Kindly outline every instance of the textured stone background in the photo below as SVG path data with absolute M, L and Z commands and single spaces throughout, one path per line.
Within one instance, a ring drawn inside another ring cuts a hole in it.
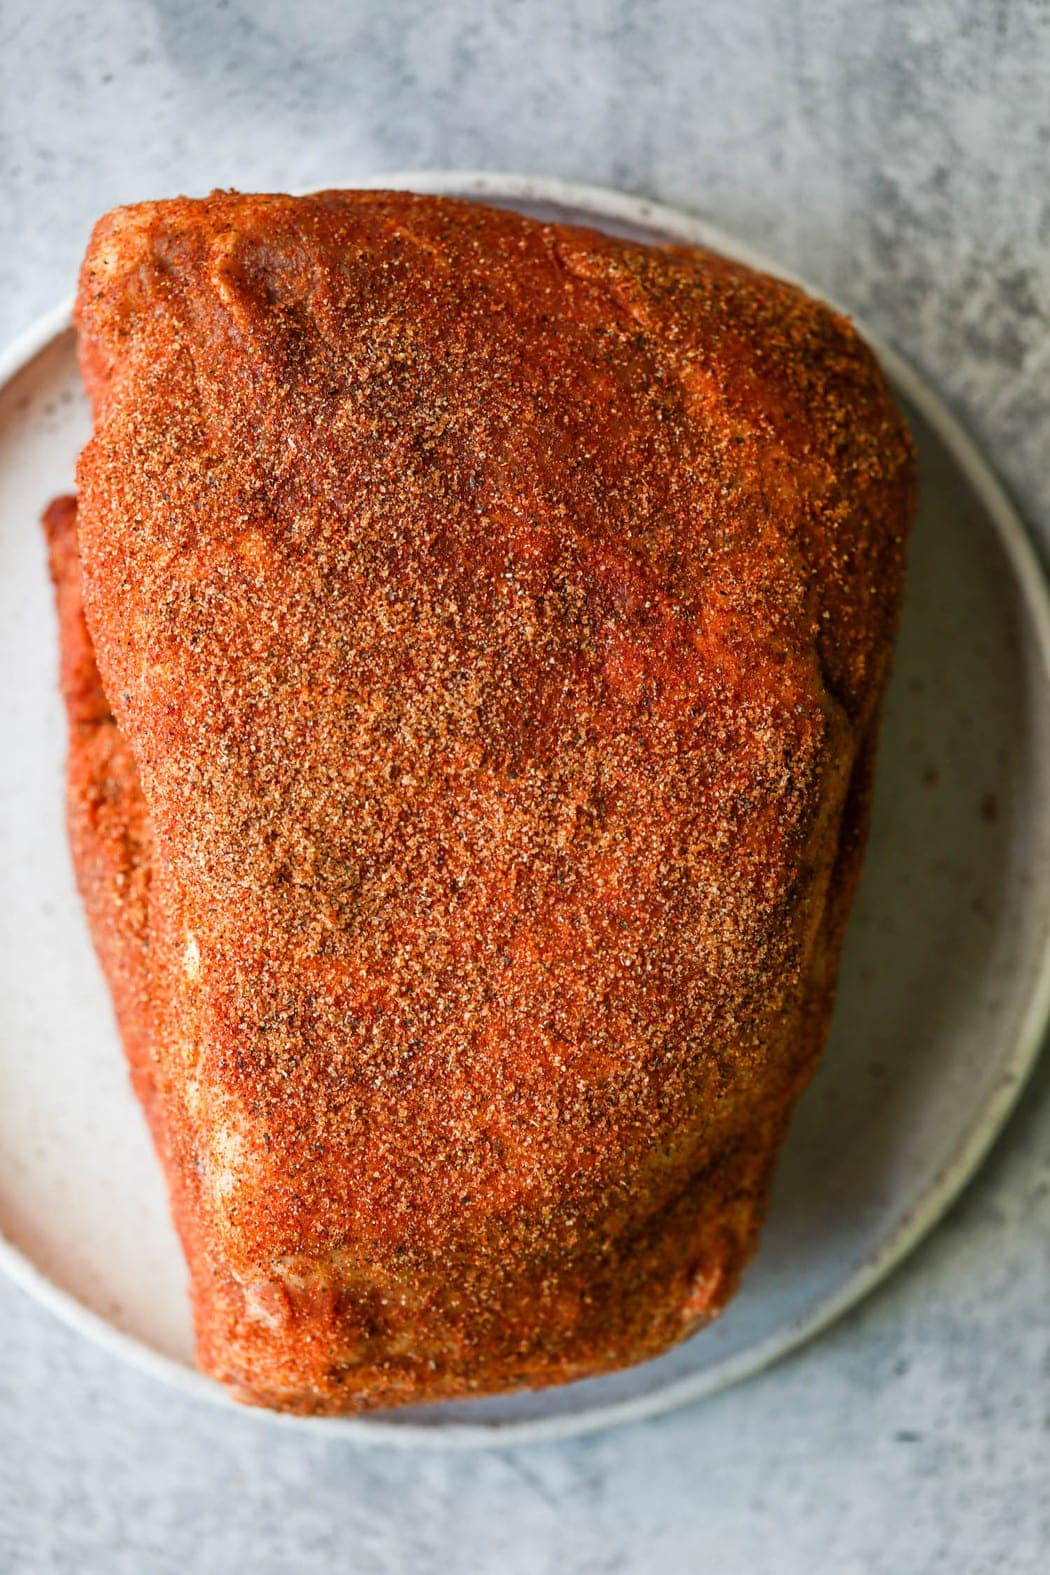
M 924 369 L 982 442 L 1035 528 L 1050 547 L 1050 6 L 1038 0 L 461 0 L 458 4 L 170 0 L 0 0 L 0 342 L 69 291 L 92 218 L 114 203 L 220 185 L 272 188 L 352 181 L 356 173 L 426 165 L 520 169 L 613 184 L 703 212 L 841 298 Z M 710 1571 L 759 1575 L 933 1575 L 1050 1568 L 1050 1068 L 1043 1068 L 987 1166 L 942 1227 L 877 1296 L 809 1349 L 742 1389 L 655 1423 L 567 1445 L 465 1458 L 370 1453 L 282 1436 L 186 1403 L 80 1342 L 7 1285 L 0 1286 L 0 1568 L 5 1572 L 415 1572 Z

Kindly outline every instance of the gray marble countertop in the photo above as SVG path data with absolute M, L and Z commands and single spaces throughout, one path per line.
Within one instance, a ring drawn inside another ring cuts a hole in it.
M 1050 6 L 1041 0 L 483 0 L 297 0 L 91 0 L 6 0 L 0 12 L 0 343 L 70 291 L 91 221 L 116 203 L 224 185 L 276 189 L 348 182 L 368 172 L 428 166 L 490 167 L 569 176 L 669 200 L 704 214 L 843 300 L 925 372 L 981 442 L 1047 549 L 1050 545 Z M 661 1421 L 573 1443 L 465 1457 L 362 1451 L 334 1441 L 295 1438 L 183 1400 L 82 1342 L 6 1283 L 0 1284 L 0 1569 L 12 1572 L 414 1572 L 723 1572 L 755 1575 L 1039 1572 L 1050 1564 L 1050 1066 L 1042 1067 L 991 1158 L 942 1226 L 874 1297 L 815 1344 L 748 1385 Z

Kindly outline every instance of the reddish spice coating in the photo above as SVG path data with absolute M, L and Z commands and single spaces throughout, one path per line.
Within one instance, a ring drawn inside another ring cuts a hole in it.
M 795 289 L 709 254 L 651 248 L 459 202 L 391 193 L 327 193 L 300 199 L 223 194 L 117 210 L 98 224 L 82 272 L 76 319 L 96 427 L 78 466 L 79 520 L 69 499 L 48 511 L 71 727 L 70 822 L 80 887 L 166 1173 L 190 1268 L 201 1365 L 248 1401 L 300 1411 L 340 1411 L 564 1381 L 653 1356 L 722 1308 L 754 1246 L 778 1143 L 822 1043 L 866 823 L 870 760 L 897 613 L 914 485 L 911 447 L 878 368 L 847 322 Z

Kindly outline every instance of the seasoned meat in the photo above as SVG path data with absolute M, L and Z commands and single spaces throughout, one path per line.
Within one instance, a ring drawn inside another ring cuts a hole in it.
M 329 192 L 306 198 L 220 194 L 120 209 L 98 223 L 83 267 L 76 316 L 95 429 L 78 465 L 78 497 L 48 511 L 70 725 L 69 814 L 78 879 L 135 1078 L 162 1160 L 189 1265 L 200 1365 L 247 1401 L 291 1410 L 336 1412 L 563 1382 L 655 1356 L 722 1309 L 755 1245 L 778 1145 L 827 1032 L 838 954 L 864 840 L 874 739 L 899 605 L 914 478 L 910 444 L 879 369 L 847 321 L 796 289 L 709 253 L 649 247 L 470 204 L 398 193 Z

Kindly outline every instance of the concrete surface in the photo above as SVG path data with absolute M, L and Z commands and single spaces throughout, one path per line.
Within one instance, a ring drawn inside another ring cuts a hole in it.
M 427 165 L 505 167 L 600 181 L 689 206 L 764 248 L 853 307 L 929 375 L 982 442 L 1047 548 L 1050 541 L 1050 7 L 1042 0 L 598 0 L 327 3 L 4 0 L 0 10 L 0 343 L 69 291 L 92 218 L 117 202 L 226 185 L 272 189 L 347 182 L 364 172 Z M 8 1285 L 0 1283 L 0 1569 L 6 1572 L 419 1572 L 726 1572 L 730 1575 L 921 1575 L 1042 1572 L 1050 1563 L 1050 1068 L 1042 1069 L 985 1169 L 939 1231 L 868 1304 L 803 1353 L 741 1389 L 662 1421 L 577 1443 L 476 1457 L 400 1456 L 287 1437 L 183 1402 L 80 1342 Z

